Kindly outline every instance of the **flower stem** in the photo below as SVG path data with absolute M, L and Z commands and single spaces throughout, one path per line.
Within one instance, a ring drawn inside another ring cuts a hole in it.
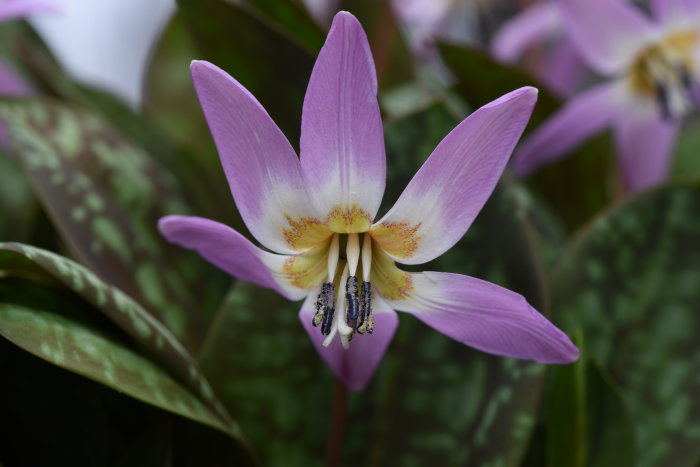
M 343 384 L 336 380 L 334 385 L 332 407 L 330 432 L 328 440 L 325 467 L 335 467 L 341 465 L 342 452 L 342 448 L 347 419 L 347 390 Z

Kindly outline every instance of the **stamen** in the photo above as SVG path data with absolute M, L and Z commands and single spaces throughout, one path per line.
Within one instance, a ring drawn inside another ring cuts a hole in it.
M 328 282 L 332 283 L 335 277 L 338 262 L 339 258 L 339 234 L 334 234 L 332 238 L 331 243 L 329 248 L 328 261 Z
M 372 294 L 370 282 L 366 281 L 362 282 L 360 297 L 360 316 L 358 321 L 357 332 L 361 334 L 373 332 L 373 316 L 371 304 L 371 296 Z
M 665 86 L 661 83 L 656 83 L 656 93 L 659 104 L 663 120 L 669 120 L 671 117 L 671 113 L 668 92 Z
M 361 260 L 362 258 L 363 281 L 370 282 L 370 277 L 372 258 L 372 245 L 371 238 L 369 233 L 365 233 L 363 243 Z
M 347 328 L 347 324 L 345 324 L 345 300 L 342 294 L 338 294 L 335 303 L 335 309 L 337 312 L 334 317 L 330 332 L 323 342 L 323 347 L 328 347 L 333 341 L 333 339 L 338 332 L 343 333 L 344 327 Z M 348 279 L 348 266 L 346 264 L 340 279 L 341 284 Z
M 329 296 L 328 291 L 329 285 L 331 286 L 334 284 L 324 283 L 320 291 L 315 303 L 315 313 L 312 322 L 313 326 L 317 326 L 321 323 L 323 318 L 325 314 L 325 310 L 328 304 L 328 300 Z
M 357 233 L 352 233 L 348 235 L 346 249 L 346 255 L 348 263 L 350 276 L 355 276 L 360 256 L 359 237 Z
M 348 300 L 343 300 L 342 294 L 338 294 L 338 298 L 336 304 L 337 315 L 337 324 L 338 332 L 342 335 L 347 336 L 351 335 L 355 330 L 347 324 L 346 319 L 346 305 L 350 304 L 346 301 Z M 346 263 L 346 265 L 341 276 L 340 283 L 347 283 L 349 274 L 349 267 Z M 347 299 L 347 292 L 345 298 Z
M 357 326 L 360 310 L 358 291 L 358 280 L 356 276 L 353 275 L 348 278 L 346 284 L 346 299 L 348 304 L 346 321 L 348 326 L 354 330 L 358 327 Z
M 332 283 L 323 283 L 322 290 L 317 301 L 317 313 L 314 317 L 313 323 L 315 327 L 320 321 L 322 324 L 321 331 L 323 335 L 329 335 L 333 326 L 335 311 L 334 301 L 335 297 L 335 285 Z M 319 303 L 322 308 L 322 312 L 319 318 Z

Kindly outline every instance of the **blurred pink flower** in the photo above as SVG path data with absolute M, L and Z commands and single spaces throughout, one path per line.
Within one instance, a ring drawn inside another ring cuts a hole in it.
M 513 149 L 529 119 L 538 94 L 535 88 L 518 89 L 475 111 L 443 139 L 406 188 L 396 203 L 381 220 L 373 222 L 385 189 L 386 165 L 382 124 L 377 99 L 377 80 L 369 45 L 359 22 L 350 13 L 338 12 L 312 72 L 302 110 L 301 159 L 256 99 L 230 76 L 210 63 L 198 61 L 191 66 L 195 87 L 214 138 L 236 205 L 251 234 L 270 252 L 257 247 L 233 229 L 213 221 L 197 217 L 167 216 L 158 223 L 162 234 L 172 242 L 198 251 L 203 257 L 235 277 L 269 288 L 292 300 L 306 299 L 299 316 L 315 347 L 339 379 L 353 391 L 366 387 L 393 337 L 398 321 L 395 310 L 410 313 L 447 336 L 486 352 L 549 363 L 569 363 L 578 357 L 578 350 L 565 335 L 529 305 L 521 295 L 469 276 L 437 272 L 409 273 L 398 268 L 395 264 L 423 264 L 441 255 L 463 236 L 492 192 Z
M 519 62 L 528 51 L 537 50 L 536 63 L 525 63 L 526 70 L 535 76 L 552 92 L 561 97 L 567 97 L 580 88 L 588 70 L 571 40 L 565 35 L 563 19 L 555 0 L 543 0 L 523 10 L 520 14 L 503 24 L 493 37 L 491 44 L 491 53 L 498 60 L 504 63 L 513 64 Z
M 566 33 L 588 65 L 602 75 L 609 78 L 606 82 L 596 85 L 571 98 L 563 108 L 526 139 L 513 160 L 513 169 L 522 177 L 566 155 L 570 150 L 589 137 L 608 128 L 612 129 L 622 178 L 626 190 L 635 192 L 666 180 L 677 132 L 684 116 L 697 110 L 700 99 L 698 80 L 700 73 L 700 0 L 651 0 L 653 18 L 649 18 L 635 6 L 622 0 L 558 0 Z
M 392 0 L 391 4 L 395 14 L 405 32 L 410 46 L 419 59 L 430 60 L 438 57 L 438 53 L 435 47 L 435 42 L 439 40 L 456 44 L 476 43 L 478 36 L 478 19 L 476 2 L 447 0 Z

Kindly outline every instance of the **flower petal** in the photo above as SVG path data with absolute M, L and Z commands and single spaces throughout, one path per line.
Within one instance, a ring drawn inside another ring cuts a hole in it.
M 312 321 L 314 314 L 314 301 L 316 297 L 312 294 L 305 301 L 300 312 L 299 317 L 314 346 L 320 355 L 330 367 L 336 378 L 340 381 L 349 389 L 355 391 L 361 391 L 367 386 L 378 367 L 395 333 L 398 323 L 398 318 L 395 312 L 379 297 L 373 298 L 374 318 L 374 332 L 370 334 L 356 335 L 347 351 L 343 348 L 337 336 L 327 348 L 322 345 L 325 338 L 321 333 L 319 328 L 313 326 Z
M 543 46 L 545 41 L 552 40 L 561 35 L 563 27 L 562 20 L 556 4 L 550 1 L 542 1 L 526 9 L 512 19 L 503 24 L 494 37 L 491 46 L 492 54 L 498 59 L 505 62 L 516 62 L 528 47 L 539 44 Z
M 259 249 L 239 233 L 226 225 L 204 218 L 184 216 L 168 216 L 160 219 L 158 226 L 162 235 L 170 241 L 186 248 L 195 250 L 205 259 L 234 277 L 274 290 L 291 300 L 299 300 L 324 281 L 327 270 L 327 247 L 320 247 L 298 256 L 276 255 Z
M 618 81 L 599 85 L 584 92 L 570 99 L 565 106 L 526 138 L 521 146 L 516 152 L 511 167 L 516 174 L 523 177 L 528 175 L 540 167 L 553 162 L 566 155 L 569 151 L 588 138 L 601 131 L 613 121 L 623 107 L 622 102 L 621 87 Z
M 139 109 L 142 99 L 144 78 L 153 47 L 161 32 L 175 11 L 175 1 L 169 0 L 52 0 L 60 12 L 54 15 L 33 16 L 30 21 L 64 68 L 79 81 L 105 90 L 119 97 L 134 109 Z
M 224 170 L 237 206 L 246 225 L 254 237 L 268 249 L 282 253 L 295 253 L 312 247 L 329 237 L 331 233 L 317 217 L 312 207 L 301 175 L 299 161 L 289 142 L 256 99 L 241 85 L 221 69 L 207 62 L 194 61 L 191 66 L 194 84 L 202 107 L 217 147 Z
M 561 10 L 566 31 L 577 45 L 584 58 L 588 61 L 589 65 L 601 73 L 607 75 L 622 71 L 635 57 L 638 51 L 656 37 L 657 31 L 652 22 L 644 16 L 640 9 L 630 2 L 618 0 L 557 0 Z
M 7 21 L 36 13 L 55 13 L 59 10 L 56 5 L 49 0 L 44 1 L 38 0 L 13 0 L 0 3 L 0 22 Z
M 659 23 L 664 24 L 688 24 L 689 19 L 693 18 L 697 21 L 697 16 L 700 11 L 700 3 L 695 0 L 652 0 L 651 5 L 652 13 Z
M 541 67 L 535 71 L 537 76 L 542 83 L 546 85 L 549 90 L 562 98 L 568 98 L 575 92 L 580 89 L 585 77 L 589 74 L 586 66 L 581 59 L 579 53 L 572 42 L 567 38 L 562 38 L 556 46 L 554 46 Z
M 365 33 L 356 18 L 347 12 L 340 12 L 335 17 L 326 41 L 315 64 L 306 94 L 303 107 L 301 141 L 301 163 L 304 176 L 320 212 L 328 216 L 327 223 L 336 232 L 363 232 L 369 228 L 381 201 L 385 185 L 386 165 L 382 125 L 377 98 L 377 82 L 374 64 Z
M 394 259 L 405 264 L 419 264 L 429 261 L 442 254 L 462 237 L 492 192 L 515 145 L 527 123 L 537 97 L 537 89 L 526 87 L 512 92 L 480 108 L 462 122 L 444 138 L 413 178 L 396 203 L 384 217 L 370 229 L 371 237 Z
M 543 363 L 570 363 L 578 358 L 579 352 L 568 337 L 528 304 L 524 297 L 494 284 L 471 277 L 456 274 L 434 272 L 410 273 L 412 290 L 406 297 L 388 301 L 389 305 L 399 311 L 409 312 L 438 331 L 460 342 L 488 353 L 537 361 Z
M 616 124 L 614 134 L 623 182 L 627 191 L 634 192 L 662 183 L 668 176 L 670 168 L 670 161 L 679 128 L 679 123 L 674 121 L 661 119 L 658 112 L 644 118 L 635 118 L 631 115 Z

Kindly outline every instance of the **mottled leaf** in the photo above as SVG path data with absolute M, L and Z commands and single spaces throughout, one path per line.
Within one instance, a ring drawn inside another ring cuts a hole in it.
M 298 146 L 301 124 L 301 110 L 306 87 L 313 63 L 314 52 L 307 49 L 294 38 L 270 24 L 268 20 L 257 11 L 249 6 L 218 0 L 178 0 L 180 13 L 199 47 L 200 59 L 208 60 L 225 70 L 248 89 L 261 103 L 287 136 L 293 145 Z
M 213 392 L 208 382 L 202 375 L 195 361 L 170 331 L 148 313 L 136 302 L 120 290 L 104 282 L 86 268 L 64 257 L 31 246 L 14 243 L 0 243 L 0 271 L 7 276 L 38 278 L 45 283 L 53 281 L 61 284 L 89 303 L 151 353 L 156 359 L 164 364 L 188 387 L 195 392 L 217 416 L 221 423 L 235 427 L 229 416 Z
M 4 466 L 106 467 L 110 466 L 127 467 L 210 466 L 229 465 L 245 466 L 250 464 L 240 446 L 228 434 L 144 403 L 104 385 L 54 365 L 27 352 L 0 336 L 0 373 L 4 376 L 0 392 L 0 436 L 3 440 L 0 454 Z M 47 298 L 43 302 L 49 309 L 61 305 L 61 313 L 75 310 L 77 320 L 88 315 L 83 313 L 85 305 L 56 289 L 32 287 L 28 280 L 8 284 L 7 278 L 0 281 L 0 287 L 12 286 L 12 295 L 17 289 Z M 228 445 L 235 455 L 224 456 L 221 449 L 216 450 L 219 462 L 206 462 L 214 440 L 215 444 Z M 96 327 L 112 334 L 97 323 L 86 323 L 92 328 Z M 200 462 L 188 462 L 196 453 L 200 456 Z M 38 305 L 35 297 L 32 304 Z
M 620 388 L 634 422 L 637 454 L 636 465 L 642 467 L 665 465 L 696 467 L 700 452 L 700 379 L 696 378 L 700 371 L 700 316 L 697 311 L 700 300 L 700 189 L 697 184 L 661 188 L 643 193 L 597 217 L 561 261 L 553 288 L 555 307 L 566 329 L 582 328 L 589 355 L 599 360 Z
M 575 341 L 581 351 L 582 357 L 574 364 L 556 368 L 552 373 L 553 384 L 549 394 L 546 421 L 546 436 L 547 465 L 551 467 L 567 466 L 576 467 L 630 467 L 635 465 L 634 424 L 621 392 L 598 364 L 588 359 L 580 331 Z
M 0 303 L 0 334 L 20 347 L 56 365 L 87 377 L 129 395 L 134 398 L 237 436 L 217 415 L 190 392 L 154 363 L 111 337 L 70 318 L 54 312 L 11 303 Z
M 103 279 L 115 285 L 143 303 L 189 347 L 195 347 L 203 328 L 203 319 L 181 273 L 185 271 L 193 258 L 163 241 L 156 229 L 157 219 L 163 214 L 187 212 L 175 180 L 143 151 L 126 141 L 107 124 L 95 115 L 48 101 L 17 102 L 1 103 L 0 111 L 25 170 L 38 196 L 72 250 Z

